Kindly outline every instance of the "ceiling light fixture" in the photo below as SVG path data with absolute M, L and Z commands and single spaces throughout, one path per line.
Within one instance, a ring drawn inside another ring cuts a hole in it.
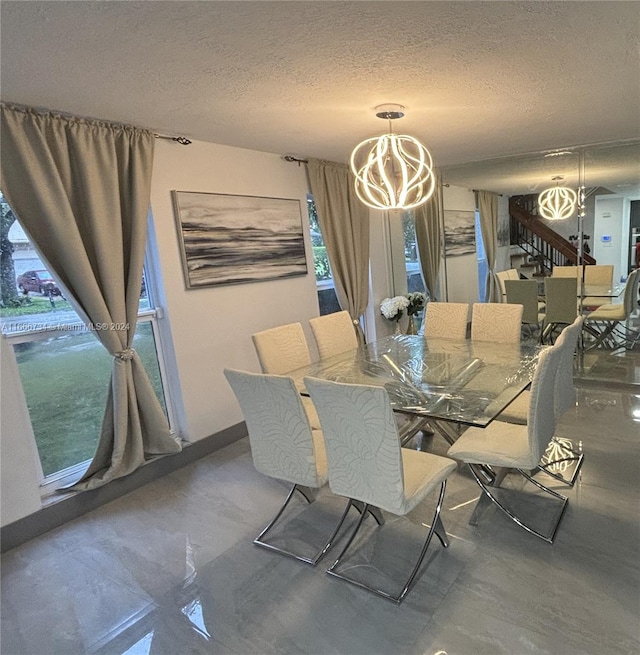
M 389 120 L 389 133 L 362 141 L 354 149 L 351 155 L 350 164 L 355 177 L 355 190 L 358 197 L 364 204 L 372 208 L 385 210 L 396 209 L 412 209 L 426 202 L 432 196 L 435 186 L 435 182 L 432 157 L 426 147 L 412 136 L 393 134 L 390 121 L 404 117 L 403 105 L 389 104 L 376 107 L 376 117 Z
M 556 182 L 556 186 L 547 189 L 541 192 L 538 197 L 538 212 L 541 217 L 548 220 L 561 220 L 566 219 L 572 216 L 576 210 L 578 198 L 576 191 L 570 188 L 558 186 L 558 181 L 565 179 L 561 176 L 556 176 L 551 179 Z

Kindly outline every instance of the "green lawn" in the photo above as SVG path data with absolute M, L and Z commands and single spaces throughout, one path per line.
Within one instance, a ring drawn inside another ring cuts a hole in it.
M 48 298 L 43 296 L 30 295 L 28 298 L 28 304 L 17 307 L 0 307 L 0 317 L 9 317 L 24 316 L 34 314 L 47 313 L 73 309 L 69 302 L 58 296 L 53 296 L 53 305 Z
M 44 474 L 48 475 L 91 458 L 94 454 L 105 408 L 111 369 L 111 358 L 92 333 L 78 333 L 58 336 L 42 341 L 19 344 L 14 346 Z M 134 346 L 144 363 L 159 398 L 163 399 L 151 324 L 147 322 L 138 325 Z

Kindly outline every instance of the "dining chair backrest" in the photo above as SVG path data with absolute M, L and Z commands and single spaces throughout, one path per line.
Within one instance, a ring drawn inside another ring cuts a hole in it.
M 438 338 L 465 339 L 467 335 L 468 324 L 469 306 L 467 303 L 440 302 L 432 301 L 427 304 L 425 312 L 424 336 L 428 338 Z
M 561 349 L 562 354 L 558 367 L 555 382 L 555 407 L 556 419 L 558 419 L 576 404 L 576 393 L 573 379 L 574 375 L 574 356 L 582 328 L 584 317 L 578 316 L 572 324 L 565 328 L 557 339 L 555 345 Z
M 521 326 L 524 307 L 520 304 L 498 303 L 474 303 L 472 312 L 471 333 L 471 339 L 477 341 L 486 341 L 508 343 L 519 343 L 521 339 Z
M 292 379 L 285 376 L 259 374 L 225 368 L 224 373 L 240 405 L 246 424 L 255 468 L 264 475 L 312 488 L 319 488 L 327 481 L 325 453 L 318 451 L 317 440 L 314 444 L 311 427 L 301 401 L 301 397 Z
M 527 425 L 530 462 L 533 468 L 537 466 L 555 434 L 556 418 L 554 398 L 556 386 L 555 381 L 562 354 L 561 348 L 557 343 L 542 351 L 540 355 L 533 378 L 530 390 L 530 398 Z
M 552 277 L 545 278 L 545 324 L 572 324 L 578 313 L 577 305 L 578 283 L 577 277 Z
M 350 315 L 346 310 L 329 314 L 310 319 L 309 323 L 317 346 L 320 359 L 324 359 L 357 348 L 358 344 L 354 323 Z
M 502 297 L 503 302 L 506 301 L 506 293 L 505 282 L 508 280 L 519 280 L 520 278 L 518 271 L 515 269 L 507 269 L 509 270 L 500 271 L 495 274 L 498 280 Z
M 634 269 L 628 276 L 624 292 L 623 301 L 625 308 L 625 312 L 627 319 L 638 308 L 638 288 L 640 281 L 640 269 Z
M 255 333 L 252 338 L 263 373 L 276 374 L 282 374 L 312 363 L 307 343 L 301 323 L 292 323 Z
M 398 514 L 404 514 L 404 480 L 400 441 L 393 412 L 387 391 L 382 387 L 340 383 L 305 377 L 305 385 L 318 410 L 325 440 L 329 473 L 329 485 L 333 493 L 371 504 L 382 509 Z
M 539 323 L 538 310 L 538 282 L 535 280 L 505 280 L 505 286 L 507 303 L 514 304 L 521 304 L 523 308 L 522 322 L 535 325 Z
M 585 266 L 585 276 L 584 280 L 586 285 L 595 285 L 611 287 L 613 284 L 614 266 L 610 264 L 605 265 L 591 265 Z
M 563 277 L 578 278 L 578 272 L 580 268 L 576 266 L 554 266 L 552 270 L 552 277 Z

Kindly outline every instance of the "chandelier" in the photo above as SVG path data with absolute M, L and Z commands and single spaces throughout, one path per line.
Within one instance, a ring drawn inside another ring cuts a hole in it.
M 558 186 L 558 182 L 564 178 L 561 176 L 556 176 L 551 179 L 556 182 L 556 186 L 547 189 L 541 192 L 538 197 L 538 212 L 541 217 L 548 220 L 562 220 L 571 217 L 574 213 L 577 207 L 578 195 L 573 189 Z
M 389 133 L 362 141 L 354 149 L 351 155 L 350 164 L 355 177 L 355 190 L 358 197 L 364 204 L 372 208 L 385 210 L 398 209 L 412 209 L 426 202 L 433 194 L 435 183 L 432 158 L 428 150 L 416 138 L 406 135 L 397 135 L 392 132 L 391 121 L 404 117 L 403 105 L 380 105 L 375 108 L 377 118 L 389 120 Z

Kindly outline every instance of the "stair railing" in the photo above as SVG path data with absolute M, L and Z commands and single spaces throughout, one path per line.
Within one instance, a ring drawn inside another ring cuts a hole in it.
M 524 196 L 511 196 L 509 202 L 509 210 L 511 218 L 511 245 L 517 245 L 528 254 L 537 267 L 536 273 L 543 276 L 551 274 L 554 266 L 569 265 L 578 265 L 578 251 L 575 246 L 544 223 L 537 215 L 537 195 L 526 195 Z M 583 254 L 584 263 L 588 265 L 595 264 L 596 260 L 588 254 Z

